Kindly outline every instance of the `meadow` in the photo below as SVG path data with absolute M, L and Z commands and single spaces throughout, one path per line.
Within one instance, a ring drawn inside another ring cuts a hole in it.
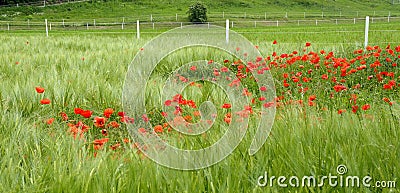
M 132 140 L 126 128 L 130 119 L 123 114 L 122 95 L 125 76 L 134 57 L 148 41 L 164 30 L 154 33 L 144 30 L 140 40 L 136 39 L 134 31 L 53 31 L 48 38 L 42 31 L 25 31 L 1 32 L 0 65 L 1 90 L 0 95 L 0 144 L 0 192 L 289 192 L 399 192 L 397 187 L 376 187 L 375 181 L 398 181 L 400 164 L 399 138 L 399 84 L 400 36 L 397 23 L 371 25 L 368 50 L 363 49 L 363 25 L 296 27 L 234 29 L 255 44 L 263 55 L 263 59 L 275 81 L 277 98 L 275 102 L 276 115 L 270 136 L 259 152 L 251 156 L 247 153 L 253 136 L 247 135 L 231 155 L 217 164 L 201 170 L 183 171 L 160 166 L 146 157 Z M 283 188 L 277 185 L 262 187 L 258 185 L 258 178 L 266 173 L 276 176 L 319 176 L 338 175 L 337 170 L 338 165 L 345 165 L 348 170 L 344 176 L 372 176 L 371 187 L 312 186 Z M 217 52 L 190 49 L 164 59 L 162 66 L 156 70 L 150 80 L 157 83 L 150 92 L 149 96 L 156 96 L 164 75 L 176 69 L 177 63 L 184 63 L 196 58 L 208 58 L 227 66 L 237 73 L 240 65 L 228 66 L 236 59 Z M 166 139 L 176 140 L 183 137 L 163 125 L 159 109 L 149 100 L 147 105 L 152 111 L 152 124 L 163 126 L 158 132 Z M 220 131 L 211 130 L 206 137 L 195 138 L 194 142 L 183 143 L 190 147 L 213 142 L 220 136 Z M 225 98 L 210 85 L 202 83 L 202 96 L 215 97 L 214 101 L 225 103 Z M 218 124 L 223 130 L 228 123 L 225 110 L 218 105 Z M 256 112 L 263 104 L 254 90 L 255 102 L 249 104 Z M 251 113 L 250 128 L 259 115 Z M 241 72 L 244 81 L 251 77 L 250 72 Z M 204 99 L 197 98 L 196 105 Z M 190 96 L 191 90 L 187 90 L 186 96 Z

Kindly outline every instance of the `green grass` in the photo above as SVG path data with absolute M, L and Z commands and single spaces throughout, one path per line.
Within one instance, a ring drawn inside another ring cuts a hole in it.
M 140 155 L 134 151 L 100 151 L 95 159 L 89 141 L 74 140 L 68 133 L 68 126 L 58 118 L 51 126 L 44 123 L 48 118 L 55 117 L 62 111 L 67 112 L 73 119 L 73 108 L 79 107 L 93 110 L 95 115 L 101 115 L 105 108 L 111 107 L 117 110 L 122 110 L 121 98 L 124 79 L 128 66 L 139 49 L 156 34 L 146 32 L 140 40 L 135 39 L 135 32 L 123 33 L 114 30 L 109 33 L 65 31 L 52 32 L 47 39 L 42 32 L 27 31 L 12 33 L 5 32 L 0 35 L 1 45 L 0 49 L 0 77 L 1 81 L 0 96 L 0 173 L 0 192 L 288 192 L 399 192 L 398 188 L 386 189 L 361 187 L 357 188 L 325 187 L 280 188 L 276 184 L 272 187 L 257 187 L 257 178 L 266 172 L 270 175 L 281 176 L 310 176 L 337 175 L 336 167 L 343 163 L 348 169 L 346 175 L 371 176 L 374 180 L 394 180 L 398 182 L 399 174 L 399 119 L 393 116 L 387 105 L 376 105 L 362 118 L 349 112 L 341 117 L 335 110 L 322 111 L 310 107 L 302 108 L 294 106 L 278 110 L 271 135 L 260 151 L 252 157 L 246 153 L 252 139 L 250 134 L 228 158 L 210 168 L 194 171 L 182 171 L 165 168 Z M 363 38 L 362 33 L 351 32 L 338 35 L 343 32 L 322 33 L 326 31 L 341 30 L 331 26 L 322 27 L 274 28 L 239 30 L 267 56 L 273 51 L 280 53 L 301 49 L 306 41 L 312 42 L 312 48 L 317 51 L 323 49 L 345 55 L 362 46 Z M 388 42 L 398 45 L 398 33 L 380 31 L 371 33 L 370 42 L 383 45 Z M 41 96 L 34 91 L 35 85 L 47 88 L 44 96 L 52 99 L 51 105 L 45 106 L 39 104 Z M 397 25 L 386 25 L 371 26 L 372 30 L 393 29 Z M 344 30 L 362 31 L 362 25 L 343 26 Z M 284 33 L 300 31 L 322 32 L 313 34 Z M 274 38 L 280 43 L 275 47 L 270 47 Z M 392 99 L 398 101 L 399 97 Z
M 345 18 L 362 17 L 366 15 L 377 16 L 388 16 L 390 11 L 392 16 L 399 16 L 398 4 L 393 5 L 388 1 L 371 0 L 360 3 L 355 1 L 347 0 L 336 1 L 332 0 L 316 0 L 312 1 L 300 0 L 292 1 L 288 0 L 274 1 L 267 1 L 255 0 L 250 2 L 241 0 L 227 1 L 215 1 L 205 0 L 204 2 L 208 8 L 210 21 L 224 20 L 222 17 L 224 11 L 225 18 L 236 19 L 263 19 L 284 18 L 288 11 L 288 19 L 294 19 L 303 18 L 306 11 L 306 18 L 321 18 L 324 11 L 324 18 L 341 17 Z M 135 21 L 138 19 L 142 21 L 149 21 L 152 14 L 154 21 L 175 21 L 177 13 L 179 21 L 187 21 L 187 16 L 186 12 L 189 6 L 194 1 L 153 1 L 145 0 L 143 1 L 130 1 L 125 2 L 117 1 L 73 3 L 56 6 L 23 8 L 0 8 L 0 13 L 7 15 L 7 17 L 0 17 L 3 20 L 22 20 L 41 21 L 46 18 L 59 21 L 63 19 L 70 20 L 90 20 L 94 19 L 111 21 L 115 20 L 120 21 L 124 16 L 127 21 Z

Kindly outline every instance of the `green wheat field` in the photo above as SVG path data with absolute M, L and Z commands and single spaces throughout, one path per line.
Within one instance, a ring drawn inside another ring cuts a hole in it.
M 213 166 L 201 170 L 183 171 L 161 166 L 146 157 L 126 128 L 130 118 L 123 114 L 122 95 L 125 77 L 132 60 L 145 44 L 167 29 L 154 33 L 149 29 L 142 32 L 140 40 L 136 39 L 136 32 L 131 30 L 119 30 L 51 31 L 47 38 L 44 31 L 0 31 L 0 83 L 0 192 L 332 192 L 399 192 L 400 161 L 400 67 L 400 29 L 398 23 L 378 23 L 370 26 L 369 47 L 364 49 L 364 24 L 245 28 L 233 29 L 257 46 L 262 56 L 262 61 L 274 78 L 277 98 L 274 102 L 276 110 L 275 120 L 269 137 L 261 149 L 252 157 L 247 152 L 253 137 L 248 134 L 230 156 Z M 150 123 L 161 126 L 154 130 L 165 139 L 191 147 L 215 142 L 229 124 L 228 111 L 220 106 L 230 102 L 211 85 L 199 82 L 199 88 L 186 90 L 185 97 L 192 97 L 197 105 L 210 98 L 217 102 L 219 131 L 211 130 L 205 135 L 191 139 L 179 134 L 167 125 L 156 102 L 148 101 Z M 204 50 L 187 49 L 165 59 L 152 75 L 150 82 L 154 82 L 155 86 L 148 87 L 149 98 L 158 95 L 166 76 L 180 64 L 188 62 L 195 58 L 206 58 L 223 64 L 239 76 L 247 74 L 243 81 L 251 82 L 251 72 L 237 71 L 242 64 L 231 65 L 236 59 L 222 53 Z M 302 176 L 314 176 L 318 178 L 332 175 L 341 177 L 360 176 L 359 186 L 346 186 L 346 182 L 331 187 L 326 180 L 323 186 L 302 185 Z M 248 83 L 249 91 L 253 91 L 249 127 L 253 127 L 258 117 L 257 111 L 264 104 L 255 85 Z M 296 175 L 300 180 L 298 188 L 291 186 L 288 179 Z M 288 187 L 278 186 L 277 176 L 285 176 Z M 370 186 L 364 186 L 361 181 L 364 176 L 371 176 Z M 260 178 L 268 173 L 268 183 L 260 187 Z M 341 176 L 337 170 L 339 165 L 344 165 L 348 171 Z M 196 121 L 195 115 L 187 116 L 186 121 Z M 193 92 L 201 92 L 203 97 L 191 96 Z M 270 185 L 271 176 L 275 176 Z

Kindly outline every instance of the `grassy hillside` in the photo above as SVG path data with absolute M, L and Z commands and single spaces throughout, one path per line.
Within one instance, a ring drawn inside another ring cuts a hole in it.
M 362 2 L 354 0 L 271 0 L 267 1 L 259 0 L 246 1 L 242 0 L 224 0 L 220 1 L 202 0 L 208 6 L 210 20 L 214 21 L 226 18 L 255 19 L 259 19 L 284 18 L 288 11 L 288 19 L 293 18 L 304 18 L 304 12 L 306 12 L 306 18 L 321 17 L 324 11 L 324 17 L 362 17 L 366 15 L 388 16 L 390 11 L 391 16 L 400 15 L 400 4 L 392 5 L 390 0 L 367 0 Z M 174 0 L 134 0 L 130 2 L 113 1 L 105 2 L 97 2 L 91 1 L 79 3 L 74 3 L 44 7 L 6 7 L 0 8 L 0 20 L 41 20 L 45 18 L 50 19 L 85 19 L 108 18 L 133 18 L 143 20 L 150 20 L 150 15 L 153 15 L 153 21 L 175 21 L 178 13 L 178 21 L 186 21 L 186 9 L 194 1 Z

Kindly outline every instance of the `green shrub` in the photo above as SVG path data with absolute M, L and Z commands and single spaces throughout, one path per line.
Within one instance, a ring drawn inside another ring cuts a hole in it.
M 207 21 L 207 9 L 205 5 L 200 2 L 199 2 L 192 4 L 187 12 L 188 14 L 188 18 L 190 22 L 197 23 L 203 23 Z

